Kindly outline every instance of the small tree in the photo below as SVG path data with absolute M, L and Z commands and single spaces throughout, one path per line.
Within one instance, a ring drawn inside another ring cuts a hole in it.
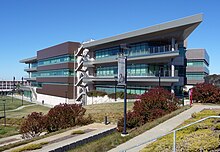
M 32 138 L 40 135 L 40 133 L 42 133 L 45 128 L 45 118 L 43 114 L 43 113 L 32 112 L 32 113 L 28 115 L 26 119 L 25 119 L 21 125 L 20 129 L 20 133 L 22 133 L 24 139 L 25 138 Z
M 193 97 L 194 102 L 209 103 L 220 103 L 220 89 L 218 87 L 211 84 L 205 83 L 201 83 L 199 84 L 198 84 L 194 87 L 193 88 L 192 99 Z

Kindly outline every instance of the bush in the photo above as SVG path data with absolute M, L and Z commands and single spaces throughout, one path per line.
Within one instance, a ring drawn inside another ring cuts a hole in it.
M 20 133 L 22 133 L 24 139 L 25 138 L 30 138 L 35 137 L 40 135 L 40 133 L 42 133 L 45 128 L 45 118 L 43 114 L 43 113 L 32 112 L 32 113 L 28 115 L 26 119 L 25 119 L 21 125 L 20 129 Z
M 203 83 L 199 83 L 201 84 L 197 84 L 193 89 L 192 97 L 194 102 L 207 103 L 220 103 L 220 88 L 218 88 L 218 87 L 211 84 Z
M 108 94 L 105 92 L 94 90 L 91 91 L 86 94 L 90 97 L 95 97 L 99 96 L 103 97 Z
M 127 128 L 132 128 L 137 127 L 146 123 L 147 122 L 151 121 L 171 112 L 177 109 L 178 109 L 178 99 L 172 94 L 168 91 L 162 88 L 154 88 L 152 89 L 140 96 L 140 100 L 137 100 L 134 104 L 133 111 L 129 111 L 127 114 Z M 118 125 L 118 131 L 119 129 L 120 131 L 123 126 L 123 118 L 119 120 Z
M 83 121 L 84 118 L 83 117 L 86 111 L 87 110 L 80 105 L 76 104 L 60 104 L 51 109 L 50 110 L 46 116 L 47 118 L 47 123 L 46 121 L 47 126 L 46 127 L 49 132 L 57 131 L 57 130 L 66 128 L 74 126 L 78 124 Z
M 131 93 L 127 94 L 127 99 L 137 99 L 138 97 L 138 95 L 136 94 L 129 94 Z M 116 92 L 116 98 L 118 98 L 123 99 L 124 97 L 124 92 Z M 108 97 L 114 99 L 115 97 L 115 93 L 110 93 L 112 94 L 108 94 Z
M 76 130 L 72 132 L 71 135 L 84 134 L 86 132 L 83 130 Z
M 37 144 L 30 144 L 20 148 L 18 148 L 12 151 L 13 152 L 18 152 L 29 151 L 39 149 L 43 148 L 42 147 L 42 145 L 46 144 L 44 143 L 41 143 Z

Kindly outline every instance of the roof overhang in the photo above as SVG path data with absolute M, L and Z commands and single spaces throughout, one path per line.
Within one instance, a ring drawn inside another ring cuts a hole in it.
M 143 40 L 151 41 L 156 40 L 166 40 L 170 38 L 174 38 L 178 41 L 182 41 L 186 39 L 202 21 L 203 19 L 203 14 L 199 14 L 191 16 L 172 21 L 164 23 L 134 31 L 114 36 L 111 37 L 85 43 L 83 45 L 84 48 L 89 48 L 107 44 L 110 43 L 118 43 L 122 42 L 123 43 L 128 41 L 129 43 L 129 40 L 133 42 L 133 41 L 142 39 Z
M 20 60 L 19 62 L 22 63 L 32 63 L 37 61 L 37 56 L 33 57 Z

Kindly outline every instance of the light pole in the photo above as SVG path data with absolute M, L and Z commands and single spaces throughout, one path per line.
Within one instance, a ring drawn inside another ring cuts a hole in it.
M 23 105 L 23 97 L 24 91 L 22 89 L 22 107 Z M 22 78 L 22 87 L 23 85 L 23 76 Z
M 120 85 L 124 85 L 124 124 L 123 131 L 121 135 L 122 136 L 127 136 L 128 134 L 126 129 L 127 117 L 127 57 L 125 55 L 125 50 L 128 50 L 129 49 L 126 44 L 121 44 L 120 47 L 121 55 L 121 59 L 120 57 L 118 63 L 119 65 L 120 63 L 120 67 L 118 64 L 118 74 L 119 74 L 118 79 L 123 78 L 123 73 L 124 75 L 124 80 L 122 84 Z M 122 73 L 119 73 L 120 71 Z M 119 82 L 120 84 L 120 81 Z
M 115 89 L 114 87 L 115 91 L 115 101 L 117 101 L 117 96 L 116 92 L 117 80 L 118 77 L 116 76 L 114 76 L 115 84 Z
M 65 97 L 66 95 L 65 103 L 67 103 L 67 91 L 65 91 Z
M 4 126 L 6 126 L 6 111 L 5 104 L 6 104 L 5 101 L 7 100 L 3 99 L 3 103 L 4 113 Z
M 13 77 L 13 83 L 12 96 L 12 103 L 13 101 L 13 95 L 15 87 L 15 77 Z
M 159 67 L 158 78 L 159 76 L 159 89 L 161 86 L 161 71 L 162 67 Z M 163 75 L 164 75 L 164 74 L 163 73 Z

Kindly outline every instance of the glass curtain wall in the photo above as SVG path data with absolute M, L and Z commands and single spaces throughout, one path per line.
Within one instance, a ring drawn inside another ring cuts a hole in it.
M 162 76 L 170 76 L 170 69 L 168 65 L 157 65 L 139 64 L 130 64 L 132 65 L 128 65 L 127 70 L 127 75 L 130 76 L 158 76 L 159 72 L 160 69 L 161 75 Z M 117 76 L 118 72 L 118 67 L 116 66 L 112 66 L 110 67 L 99 67 L 96 69 L 97 73 L 97 76 Z
M 39 60 L 38 62 L 38 66 L 52 65 L 55 64 L 63 63 L 70 62 L 74 62 L 74 56 L 66 55 L 62 56 L 60 56 L 52 58 L 49 58 L 45 60 Z
M 167 52 L 171 51 L 171 45 L 167 45 L 163 44 L 162 45 L 158 44 L 143 42 L 141 43 L 131 44 L 130 47 L 130 49 L 125 51 L 125 55 L 130 56 L 136 56 L 152 54 L 159 53 Z M 95 52 L 95 57 L 97 60 L 107 58 L 116 58 L 117 56 L 120 52 L 120 48 L 118 47 L 111 47 L 113 48 L 109 48 L 97 50 Z

